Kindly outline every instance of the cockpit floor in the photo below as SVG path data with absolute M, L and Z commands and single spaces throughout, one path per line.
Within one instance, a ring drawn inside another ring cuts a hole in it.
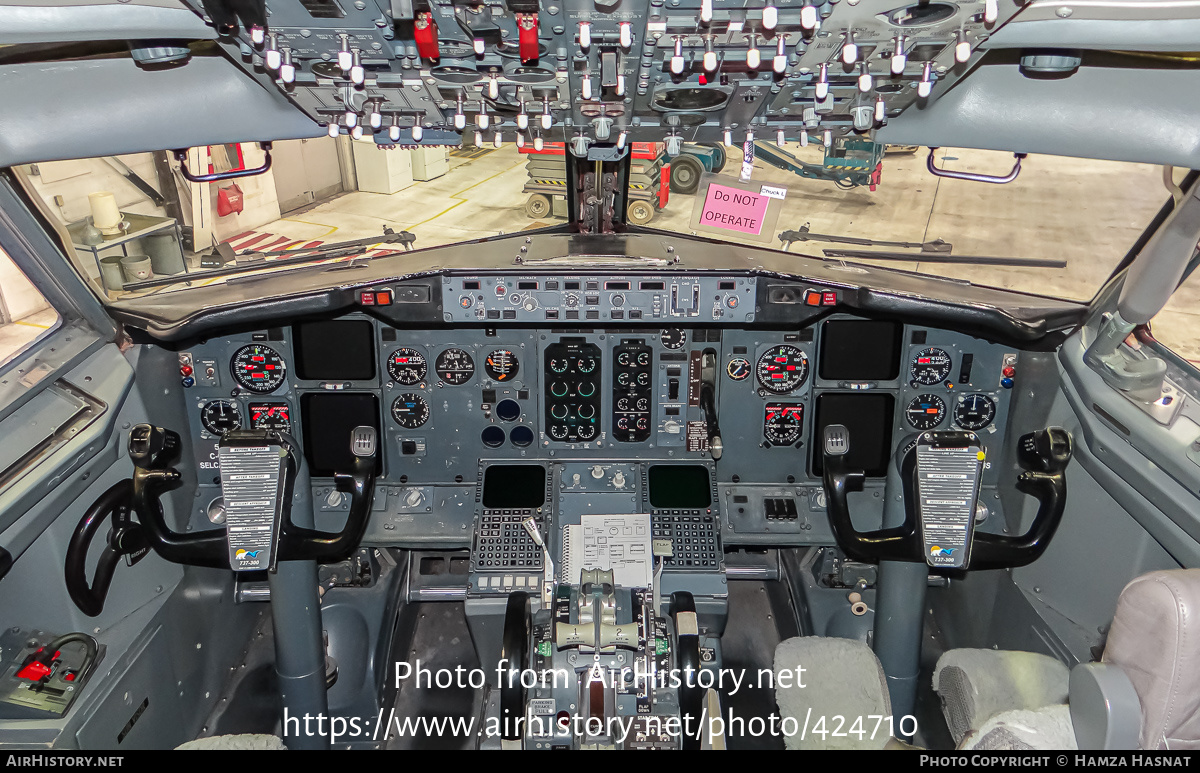
M 402 612 L 400 630 L 412 630 L 407 651 L 396 649 L 393 659 L 404 660 L 435 672 L 442 668 L 453 672 L 456 667 L 475 669 L 480 667 L 468 629 L 463 605 L 459 603 L 420 603 L 408 605 Z M 395 716 L 400 717 L 459 720 L 477 717 L 483 697 L 480 691 L 457 687 L 426 689 L 415 689 L 412 680 L 405 680 L 394 702 Z M 416 749 L 430 750 L 469 749 L 475 746 L 475 737 L 444 733 L 440 735 L 389 736 L 385 748 L 401 750 Z

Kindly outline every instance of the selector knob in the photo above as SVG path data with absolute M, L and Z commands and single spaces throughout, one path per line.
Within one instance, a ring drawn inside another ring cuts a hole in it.
M 600 479 L 604 477 L 605 473 L 604 468 L 599 465 L 595 465 L 590 469 L 591 474 L 594 479 Z
M 423 493 L 418 489 L 413 488 L 407 491 L 404 498 L 404 504 L 408 507 L 417 507 L 423 503 L 424 499 Z
M 612 480 L 613 486 L 616 488 L 623 488 L 626 482 L 625 478 L 622 472 L 618 471 L 613 475 Z
M 339 506 L 343 501 L 344 497 L 341 491 L 333 490 L 326 496 L 326 505 L 331 508 Z

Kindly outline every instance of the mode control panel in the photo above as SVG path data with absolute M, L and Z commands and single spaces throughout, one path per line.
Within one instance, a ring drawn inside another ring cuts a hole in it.
M 545 350 L 545 410 L 546 432 L 552 441 L 573 443 L 593 441 L 599 437 L 601 429 L 601 410 L 602 398 L 600 393 L 602 353 L 599 347 L 582 339 L 563 338 L 559 342 L 548 345 Z
M 673 276 L 642 275 L 616 276 L 451 276 L 443 278 L 443 294 L 446 299 L 444 321 L 477 323 L 502 322 L 614 322 L 648 323 L 753 322 L 755 314 L 755 279 L 751 277 Z

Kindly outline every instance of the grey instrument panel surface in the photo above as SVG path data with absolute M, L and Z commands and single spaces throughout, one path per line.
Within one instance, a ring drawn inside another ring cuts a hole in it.
M 383 461 L 367 541 L 374 544 L 462 547 L 470 543 L 481 459 L 492 463 L 549 462 L 557 476 L 574 464 L 610 460 L 710 463 L 726 544 L 829 544 L 833 541 L 825 515 L 820 480 L 813 472 L 812 455 L 816 398 L 822 394 L 856 391 L 818 377 L 822 323 L 792 331 L 718 327 L 667 328 L 667 347 L 659 324 L 620 328 L 519 328 L 464 326 L 438 330 L 405 330 L 372 319 L 377 374 L 373 380 L 341 383 L 301 382 L 295 378 L 295 346 L 292 327 L 215 338 L 182 351 L 195 363 L 197 385 L 183 391 L 189 420 L 188 435 L 201 468 L 192 528 L 208 528 L 207 507 L 220 494 L 214 458 L 216 439 L 201 427 L 201 407 L 215 399 L 235 402 L 246 426 L 250 402 L 285 402 L 292 408 L 292 434 L 304 442 L 299 406 L 301 395 L 341 389 L 378 396 L 383 434 Z M 906 324 L 898 356 L 900 377 L 861 391 L 891 394 L 895 403 L 889 454 L 917 430 L 906 423 L 904 408 L 917 394 L 936 393 L 946 402 L 946 414 L 936 429 L 954 429 L 953 409 L 960 396 L 984 393 L 997 404 L 993 422 L 978 430 L 993 457 L 998 455 L 1006 436 L 1010 390 L 1001 386 L 1002 368 L 1018 351 L 952 331 Z M 599 348 L 601 373 L 599 431 L 594 441 L 556 442 L 546 431 L 543 408 L 545 351 L 565 339 L 580 340 Z M 642 442 L 618 442 L 612 434 L 614 349 L 638 341 L 652 350 L 650 435 Z M 763 389 L 753 372 L 739 382 L 728 373 L 730 363 L 744 358 L 753 369 L 765 351 L 785 343 L 806 353 L 811 368 L 803 384 L 782 395 Z M 228 363 L 235 352 L 256 338 L 279 353 L 287 365 L 289 377 L 275 393 L 253 396 L 235 388 Z M 716 354 L 716 400 L 725 453 L 719 461 L 711 461 L 698 391 L 699 363 L 706 349 Z M 774 446 L 765 442 L 763 423 L 767 404 L 782 403 L 803 406 L 803 428 L 797 445 Z M 951 358 L 951 384 L 913 385 L 908 382 L 908 361 L 928 346 L 942 348 Z M 388 375 L 387 358 L 400 347 L 415 350 L 426 358 L 426 378 L 415 384 L 396 384 Z M 335 529 L 349 505 L 327 478 L 313 480 L 319 526 Z M 475 370 L 464 382 L 455 386 L 436 376 L 435 362 L 449 348 L 468 352 Z M 429 407 L 427 421 L 409 430 L 391 419 L 391 403 L 401 394 L 418 394 Z M 882 512 L 883 478 L 868 478 L 866 492 L 856 495 L 856 519 L 877 524 Z M 484 370 L 488 355 L 497 351 L 510 351 L 520 364 L 513 379 L 499 382 Z M 1000 470 L 990 465 L 983 475 L 984 500 L 999 509 Z M 767 517 L 767 499 L 794 499 L 795 517 Z M 519 407 L 516 417 L 500 418 L 496 406 L 509 399 Z M 969 383 L 958 383 L 964 354 L 974 358 Z M 514 429 L 528 428 L 534 440 L 528 446 L 513 443 Z M 502 432 L 503 441 L 493 448 L 483 442 L 483 431 Z M 641 477 L 630 475 L 630 496 L 637 492 Z M 358 313 L 342 319 L 371 319 Z

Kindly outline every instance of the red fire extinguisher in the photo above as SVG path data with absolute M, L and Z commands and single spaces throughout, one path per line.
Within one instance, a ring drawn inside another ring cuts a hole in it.
M 218 190 L 217 213 L 219 217 L 224 217 L 234 213 L 242 213 L 244 205 L 243 198 L 243 193 L 238 185 L 235 183 Z

